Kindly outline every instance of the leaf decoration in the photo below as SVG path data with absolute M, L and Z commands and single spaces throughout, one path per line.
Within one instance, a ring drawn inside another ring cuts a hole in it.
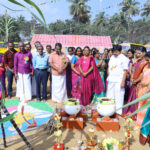
M 125 108 L 131 105 L 139 102 L 147 99 L 150 98 L 150 92 L 144 95 L 129 103 L 120 108 L 119 107 L 116 111 L 120 110 L 121 109 Z
M 142 111 L 143 110 L 148 108 L 149 106 L 150 108 L 150 101 L 149 101 L 146 103 L 141 107 L 137 110 L 133 112 L 133 113 L 128 116 L 127 116 L 123 118 L 128 118 L 137 113 Z
M 16 110 L 15 112 L 14 112 L 8 116 L 4 117 L 5 118 L 0 119 L 0 124 L 4 123 L 11 120 L 17 112 Z
M 2 4 L 0 4 L 2 6 L 8 9 L 8 10 L 15 11 L 24 11 L 22 10 L 15 10 L 8 7 Z
M 39 7 L 32 1 L 30 0 L 24 0 L 26 3 L 34 7 L 38 12 L 42 18 L 42 20 L 34 13 L 28 8 L 22 4 L 15 0 L 7 0 L 10 2 L 16 5 L 18 5 L 22 7 L 27 9 L 35 19 L 37 19 L 46 29 L 47 31 L 48 29 L 48 25 L 47 27 L 46 22 L 43 14 Z
M 40 9 L 33 1 L 29 0 L 24 0 L 25 2 L 33 6 L 38 12 L 42 18 L 45 24 L 46 24 L 46 22 L 42 12 Z
M 15 0 L 7 0 L 10 2 L 20 6 L 26 8 L 26 7 L 17 1 Z

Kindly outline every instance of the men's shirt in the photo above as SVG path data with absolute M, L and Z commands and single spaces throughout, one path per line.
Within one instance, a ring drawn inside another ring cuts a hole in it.
M 32 62 L 32 56 L 31 52 L 29 52 L 25 51 L 24 53 L 18 52 L 15 54 L 14 61 L 14 69 L 15 73 L 28 74 L 32 72 L 33 71 Z
M 126 70 L 128 70 L 129 59 L 122 54 L 121 54 L 117 56 L 114 56 L 114 55 L 110 58 L 109 65 L 109 72 L 108 81 L 111 82 L 122 82 L 123 77 L 125 69 Z
M 15 67 L 14 66 L 14 56 L 17 51 L 15 49 L 13 50 L 7 50 L 4 55 L 4 62 L 5 66 L 7 66 L 11 68 Z
M 32 50 L 31 51 L 33 59 L 37 54 L 38 56 L 38 52 L 36 48 Z
M 33 59 L 33 65 L 34 69 L 48 69 L 49 68 L 49 64 L 48 59 L 49 61 L 49 56 L 45 53 L 44 52 L 42 56 L 41 57 L 38 53 Z
M 63 53 L 60 55 L 59 55 L 55 52 L 53 52 L 53 54 L 52 52 L 49 58 L 49 60 L 50 64 L 54 64 L 54 66 L 55 66 L 59 69 L 65 68 L 64 67 L 65 63 L 68 63 L 69 61 L 65 54 Z M 66 70 L 65 70 L 60 74 L 55 70 L 52 68 L 51 67 L 52 71 L 52 74 L 60 76 L 58 75 L 65 75 L 66 74 Z

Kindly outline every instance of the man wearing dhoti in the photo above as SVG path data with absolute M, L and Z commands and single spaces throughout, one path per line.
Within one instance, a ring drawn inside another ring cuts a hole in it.
M 116 105 L 116 109 L 117 109 L 123 106 L 124 102 L 125 86 L 125 82 L 128 68 L 129 60 L 122 54 L 121 53 L 122 47 L 119 45 L 114 45 L 113 48 L 113 56 L 110 58 L 108 72 L 108 78 L 107 97 L 115 100 Z M 120 115 L 122 114 L 122 109 L 116 112 Z
M 52 100 L 57 102 L 60 103 L 64 100 L 65 100 L 69 97 L 67 97 L 66 80 L 66 69 L 69 61 L 67 57 L 66 57 L 64 53 L 61 52 L 62 46 L 60 43 L 56 43 L 55 47 L 55 51 L 51 54 L 49 60 L 52 71 Z
M 25 43 L 21 42 L 20 41 L 19 46 L 20 51 L 15 54 L 14 61 L 14 67 L 15 77 L 17 80 L 17 89 L 16 96 L 20 98 L 20 101 L 26 102 L 30 100 L 31 100 L 32 96 L 31 89 L 31 75 L 33 75 L 32 62 L 32 55 L 31 53 L 26 51 L 24 45 L 24 44 Z

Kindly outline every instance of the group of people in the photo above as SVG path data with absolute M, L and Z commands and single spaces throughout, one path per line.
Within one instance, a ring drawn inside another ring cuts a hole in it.
M 50 44 L 46 46 L 46 52 L 44 52 L 44 48 L 41 43 L 38 41 L 34 43 L 35 49 L 31 50 L 31 46 L 30 43 L 25 44 L 22 42 L 19 43 L 19 49 L 18 53 L 14 48 L 14 44 L 12 42 L 8 43 L 8 49 L 5 54 L 0 56 L 0 71 L 2 72 L 1 79 L 1 83 L 6 91 L 5 80 L 5 73 L 6 71 L 8 82 L 8 86 L 7 94 L 10 99 L 12 95 L 12 89 L 13 79 L 14 75 L 16 80 L 17 85 L 16 92 L 16 96 L 20 98 L 20 101 L 26 102 L 32 100 L 32 96 L 36 96 L 37 103 L 38 102 L 47 100 L 47 84 L 50 79 L 50 88 L 49 90 L 52 100 L 60 103 L 69 98 L 70 97 L 75 98 L 80 100 L 81 105 L 85 106 L 90 104 L 95 103 L 102 97 L 107 97 L 115 100 L 117 112 L 119 115 L 126 116 L 132 113 L 145 104 L 148 100 L 134 104 L 124 109 L 125 110 L 119 109 L 125 104 L 123 103 L 128 103 L 145 94 L 150 92 L 150 52 L 146 52 L 145 48 L 141 46 L 137 46 L 134 50 L 130 48 L 127 52 L 123 51 L 121 45 L 114 45 L 112 49 L 105 49 L 102 55 L 96 48 L 90 49 L 87 45 L 83 49 L 80 47 L 75 48 L 70 46 L 66 55 L 62 51 L 62 47 L 61 43 L 56 43 L 53 50 Z M 136 126 L 141 126 L 143 120 L 146 113 L 146 109 L 137 114 L 133 116 L 132 119 L 136 120 Z M 42 91 L 40 90 L 42 85 Z

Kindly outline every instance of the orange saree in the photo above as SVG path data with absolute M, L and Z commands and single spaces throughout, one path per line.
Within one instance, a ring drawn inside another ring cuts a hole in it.
M 149 66 L 145 66 L 145 68 L 143 70 L 143 75 L 139 88 L 137 95 L 138 93 L 138 97 L 140 97 L 149 92 L 150 82 L 150 68 L 147 67 Z M 144 109 L 144 110 L 138 113 L 137 116 L 136 127 L 141 127 L 144 117 L 146 113 L 147 109 Z M 145 100 L 140 102 L 139 101 L 139 105 L 138 108 L 142 107 L 148 100 L 150 100 L 150 99 Z

